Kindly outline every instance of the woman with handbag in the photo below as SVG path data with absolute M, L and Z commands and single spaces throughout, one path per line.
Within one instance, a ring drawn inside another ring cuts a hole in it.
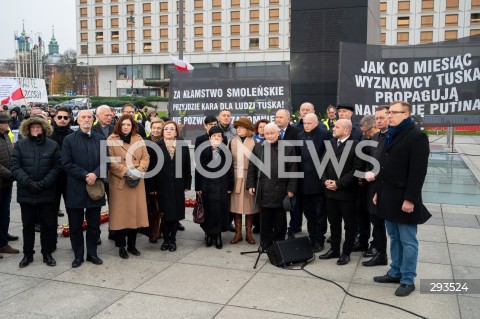
M 180 131 L 177 123 L 173 121 L 165 121 L 163 129 L 163 138 L 158 142 L 161 152 L 158 153 L 158 159 L 163 156 L 163 164 L 158 174 L 151 178 L 151 184 L 149 180 L 149 191 L 156 191 L 160 210 L 164 213 L 162 225 L 162 229 L 164 241 L 161 247 L 162 251 L 168 250 L 171 252 L 177 251 L 176 237 L 179 221 L 185 219 L 185 192 L 190 190 L 192 180 L 189 148 L 187 144 L 183 139 L 179 137 Z
M 215 243 L 215 247 L 220 250 L 223 246 L 221 232 L 228 230 L 229 224 L 229 210 L 228 212 L 229 195 L 233 189 L 233 167 L 230 162 L 230 167 L 225 168 L 226 162 L 226 155 L 223 150 L 219 147 L 222 143 L 223 137 L 223 132 L 220 127 L 215 126 L 210 129 L 208 133 L 211 146 L 204 149 L 200 155 L 200 162 L 197 168 L 195 184 L 196 195 L 201 197 L 205 214 L 205 221 L 201 225 L 207 236 L 205 246 L 210 247 Z
M 109 225 L 110 229 L 115 231 L 115 244 L 119 249 L 119 254 L 121 258 L 125 259 L 129 258 L 128 252 L 135 256 L 139 256 L 140 254 L 136 247 L 137 228 L 148 227 L 148 220 L 145 189 L 143 175 L 147 170 L 149 163 L 149 156 L 143 139 L 138 133 L 138 125 L 130 115 L 123 115 L 118 121 L 115 126 L 113 134 L 107 139 L 109 147 L 109 155 L 112 160 L 108 174 L 109 188 L 109 210 L 110 214 Z M 113 160 L 115 156 L 119 159 L 117 161 Z

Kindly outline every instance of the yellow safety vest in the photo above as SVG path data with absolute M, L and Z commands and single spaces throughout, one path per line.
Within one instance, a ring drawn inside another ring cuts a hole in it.
M 326 126 L 327 130 L 330 130 L 329 123 L 329 119 L 326 119 L 321 122 Z M 336 120 L 334 120 L 334 123 L 336 123 Z
M 14 140 L 14 135 L 11 131 L 11 130 L 8 131 L 8 136 L 10 137 L 12 144 Z

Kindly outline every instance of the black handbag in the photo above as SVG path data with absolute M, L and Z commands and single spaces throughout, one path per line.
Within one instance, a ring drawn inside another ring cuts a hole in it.
M 194 223 L 201 224 L 203 224 L 205 221 L 205 215 L 204 208 L 201 195 L 197 193 L 196 198 L 196 202 L 193 211 L 192 216 L 193 214 L 193 219 Z

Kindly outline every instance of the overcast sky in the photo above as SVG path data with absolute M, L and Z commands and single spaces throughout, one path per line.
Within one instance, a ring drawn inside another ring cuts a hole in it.
M 14 32 L 17 31 L 19 35 L 22 31 L 22 19 L 25 19 L 25 30 L 27 34 L 36 38 L 37 33 L 41 35 L 47 46 L 52 36 L 52 25 L 54 26 L 55 32 L 55 36 L 59 45 L 59 52 L 62 53 L 69 49 L 76 49 L 76 16 L 75 12 L 76 8 L 76 0 L 1 0 L 0 7 L 2 13 L 2 25 L 0 28 L 0 38 L 3 42 L 0 46 L 0 59 L 13 58 L 15 54 Z M 48 53 L 48 47 L 45 52 Z

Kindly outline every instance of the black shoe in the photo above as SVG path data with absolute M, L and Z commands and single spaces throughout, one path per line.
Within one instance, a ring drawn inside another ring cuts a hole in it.
M 185 227 L 179 222 L 178 223 L 177 230 L 181 231 L 185 231 Z
M 367 261 L 362 262 L 362 265 L 367 267 L 372 266 L 384 265 L 388 265 L 388 259 L 386 253 L 384 253 L 378 252 L 374 257 Z
M 335 251 L 331 249 L 327 251 L 328 252 L 324 254 L 319 256 L 319 259 L 327 259 L 338 258 L 340 257 L 340 253 L 337 251 Z
M 222 241 L 221 234 L 217 234 L 215 238 L 215 247 L 218 249 L 222 249 L 223 245 Z
M 160 249 L 161 251 L 165 251 L 169 249 L 169 241 L 164 241 L 161 246 Z
M 234 227 L 233 223 L 230 223 L 229 227 L 229 231 L 231 232 L 235 232 L 235 225 Z
M 72 267 L 75 268 L 80 267 L 84 260 L 82 259 L 84 258 L 75 258 L 73 262 L 72 263 Z
M 119 256 L 124 259 L 128 259 L 129 257 L 129 256 L 125 248 L 124 247 L 120 247 L 122 248 L 119 248 Z
M 86 260 L 93 263 L 93 264 L 98 265 L 102 265 L 103 263 L 103 261 L 97 256 L 90 256 L 88 254 Z
M 58 217 L 64 217 L 65 215 L 60 209 L 57 214 Z
M 290 239 L 294 239 L 295 237 L 295 233 L 287 233 L 287 238 Z
M 170 243 L 168 249 L 170 252 L 175 252 L 177 249 L 176 243 Z
M 132 247 L 134 248 L 127 248 L 127 251 L 130 253 L 135 256 L 139 256 L 141 255 L 140 251 L 137 251 L 139 250 L 135 248 L 137 247 Z
M 352 252 L 358 252 L 362 251 L 363 252 L 368 250 L 368 245 L 364 245 L 359 242 L 356 242 L 353 247 Z
M 154 239 L 150 238 L 149 241 L 151 243 L 157 243 L 158 242 L 157 239 Z
M 213 244 L 213 237 L 211 235 L 207 235 L 205 243 L 206 248 L 207 247 L 211 247 Z
M 363 255 L 363 257 L 374 257 L 378 252 L 375 246 L 370 245 L 368 249 Z
M 326 240 L 327 243 L 331 243 L 331 236 L 329 236 Z
M 56 266 L 56 262 L 52 256 L 51 254 L 45 254 L 43 257 L 43 262 L 45 263 L 49 266 Z
M 97 246 L 102 244 L 101 238 L 98 238 L 97 241 Z
M 319 253 L 324 250 L 324 245 L 317 242 L 315 242 L 315 244 L 314 242 L 312 246 L 311 244 L 312 251 L 315 253 Z
M 115 231 L 109 230 L 108 239 L 111 240 L 115 240 Z
M 345 254 L 344 255 L 343 253 L 337 261 L 337 265 L 345 265 L 349 263 L 350 261 L 350 256 Z
M 402 296 L 407 296 L 416 289 L 414 284 L 400 284 L 400 286 L 396 289 L 395 294 L 397 296 L 404 297 Z
M 252 230 L 252 233 L 255 234 L 259 234 L 260 232 L 260 227 L 258 226 L 254 226 Z
M 387 274 L 382 276 L 378 276 L 374 277 L 374 281 L 378 283 L 400 283 L 401 277 L 391 277 L 387 272 Z
M 18 236 L 14 236 L 7 233 L 7 241 L 16 241 L 20 238 Z
M 40 232 L 41 230 L 41 226 L 39 224 L 35 224 L 35 232 Z
M 29 255 L 24 255 L 23 259 L 20 261 L 19 266 L 21 268 L 23 268 L 27 266 L 31 263 L 33 262 L 33 256 Z

